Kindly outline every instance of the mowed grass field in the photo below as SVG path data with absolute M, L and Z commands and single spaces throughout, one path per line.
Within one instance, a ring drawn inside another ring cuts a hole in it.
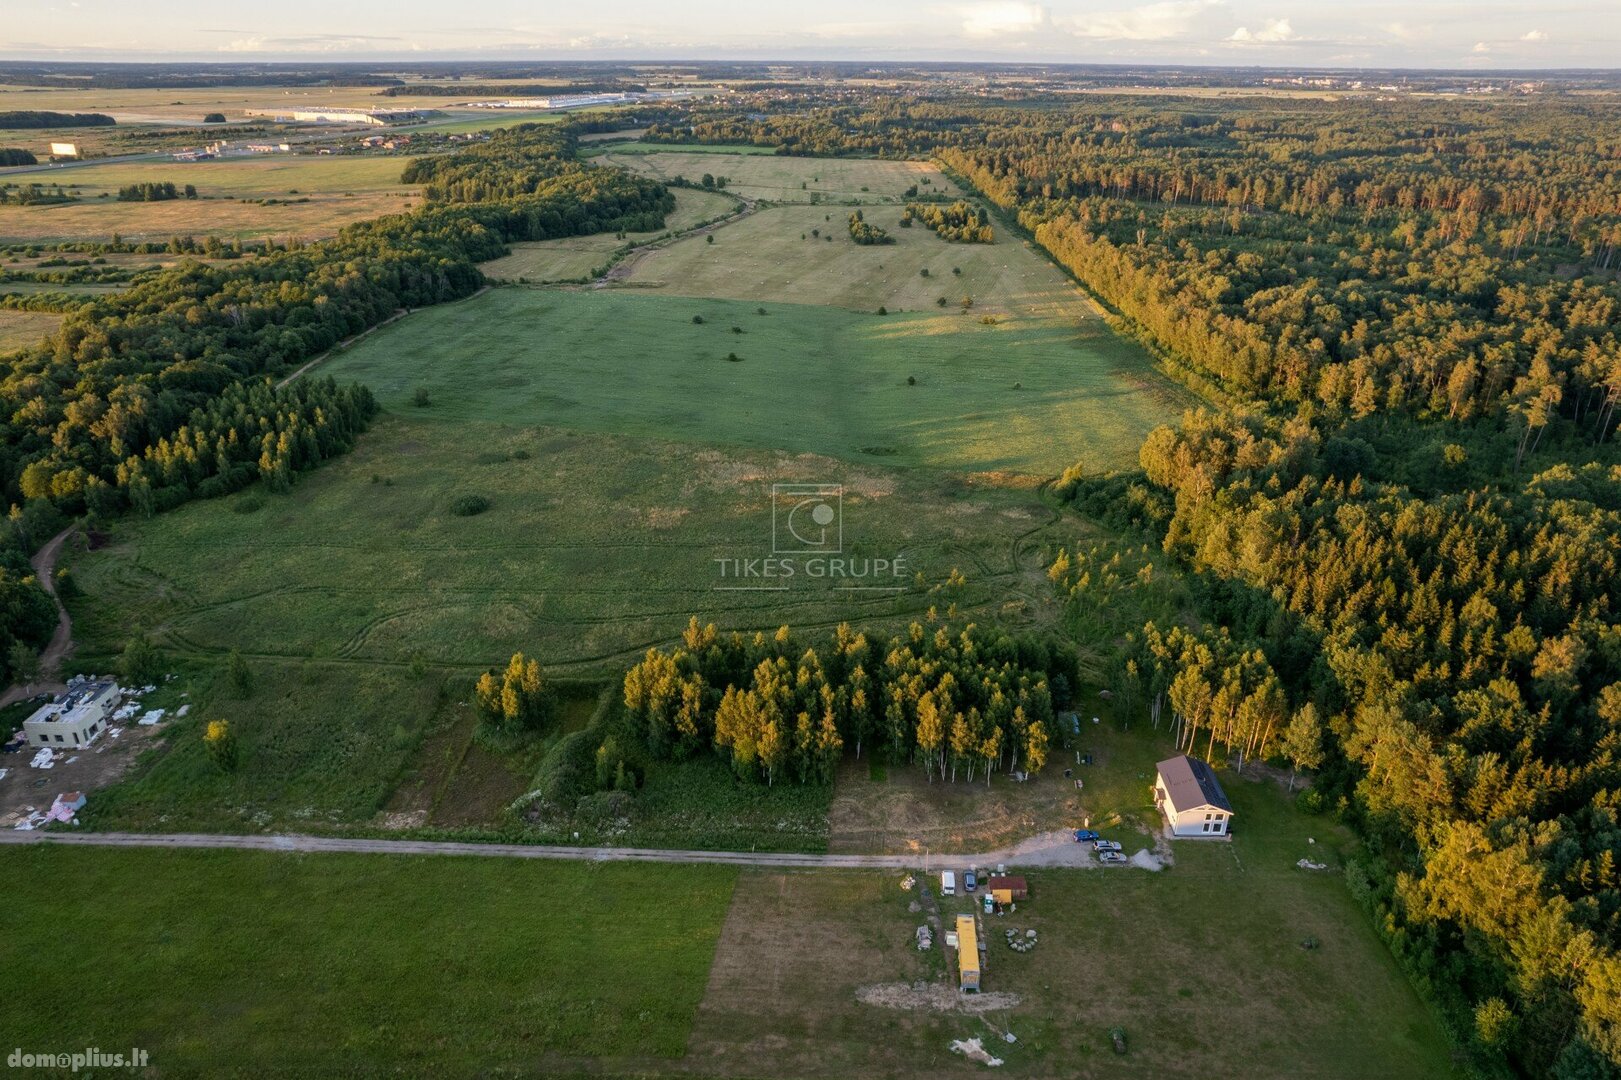
M 0 850 L 0 874 L 7 883 L 0 928 L 9 948 L 0 988 L 11 1007 L 4 1028 L 9 1042 L 30 1052 L 146 1049 L 152 1070 L 164 1076 L 279 1075 L 553 1075 L 560 1056 L 595 1072 L 620 1061 L 639 1071 L 680 1064 L 737 873 L 728 867 L 608 865 L 472 858 L 6 847 Z M 73 1002 L 72 1008 L 22 1008 L 23 1002 Z
M 706 173 L 727 178 L 727 190 L 751 199 L 807 204 L 815 200 L 834 203 L 857 202 L 864 204 L 905 202 L 905 190 L 916 183 L 921 190 L 957 195 L 961 191 L 937 168 L 927 162 L 852 158 L 811 158 L 776 155 L 772 148 L 683 148 L 672 150 L 665 146 L 633 143 L 607 146 L 590 159 L 599 164 L 612 164 L 662 179 L 680 177 L 696 181 Z
M 62 315 L 54 313 L 0 309 L 0 356 L 39 344 L 42 338 L 55 331 L 61 322 Z M 11 290 L 0 284 L 0 294 Z
M 653 232 L 628 233 L 622 240 L 611 232 L 537 242 L 524 242 L 511 245 L 511 254 L 480 265 L 480 269 L 491 279 L 509 281 L 522 279 L 534 283 L 575 280 L 586 277 L 609 262 L 615 252 L 626 246 L 645 243 L 671 232 L 680 232 L 725 216 L 741 205 L 736 198 L 720 193 L 675 188 L 676 209 L 666 217 L 664 228 Z
M 412 187 L 399 183 L 407 158 L 278 155 L 270 157 L 182 163 L 170 160 L 86 166 L 17 175 L 16 182 L 66 186 L 81 196 L 80 202 L 26 206 L 0 206 L 0 242 L 58 242 L 107 238 L 116 233 L 128 240 L 164 239 L 175 234 L 250 239 L 271 235 L 311 239 L 332 234 L 344 224 L 410 209 L 420 202 Z M 121 186 L 148 181 L 195 185 L 200 198 L 150 202 L 118 202 L 115 195 Z M 273 200 L 274 206 L 248 200 Z
M 389 406 L 407 408 L 416 390 L 425 389 L 437 404 L 426 415 L 459 421 L 489 418 L 712 444 L 805 451 L 856 461 L 1052 476 L 1080 460 L 1094 470 L 1133 466 L 1141 440 L 1152 428 L 1177 415 L 1190 398 L 1153 369 L 1139 348 L 1118 338 L 1101 323 L 1030 317 L 992 326 L 951 310 L 878 315 L 822 306 L 685 298 L 635 290 L 540 290 L 513 288 L 492 291 L 462 304 L 425 310 L 371 336 L 324 367 L 327 374 L 367 382 Z

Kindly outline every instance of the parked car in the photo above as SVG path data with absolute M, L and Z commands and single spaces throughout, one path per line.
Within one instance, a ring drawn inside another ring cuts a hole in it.
M 1094 843 L 1095 849 L 1100 852 L 1119 852 L 1123 851 L 1122 845 L 1117 842 L 1099 838 Z
M 956 892 L 956 876 L 954 872 L 950 871 L 943 871 L 941 874 L 941 896 L 954 896 Z
M 1074 831 L 1074 837 L 1077 842 L 1090 842 L 1099 840 L 1101 835 L 1096 832 L 1088 829 L 1079 829 Z
M 965 892 L 972 893 L 976 890 L 977 884 L 976 874 L 973 870 L 969 870 L 964 873 L 963 879 Z
M 1108 850 L 1100 849 L 1097 853 L 1097 857 L 1099 861 L 1105 864 L 1120 864 L 1128 862 L 1128 857 L 1118 850 Z

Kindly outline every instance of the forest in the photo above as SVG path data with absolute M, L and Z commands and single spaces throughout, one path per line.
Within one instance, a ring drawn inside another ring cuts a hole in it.
M 1186 750 L 1241 769 L 1256 757 L 1319 771 L 1308 803 L 1355 826 L 1366 846 L 1347 878 L 1419 990 L 1440 1010 L 1470 1071 L 1483 1076 L 1611 1077 L 1621 1068 L 1621 620 L 1621 462 L 1614 439 L 1620 393 L 1621 123 L 1601 106 L 1574 99 L 1504 103 L 1100 100 L 1029 107 L 890 101 L 749 115 L 737 107 L 648 132 L 648 140 L 756 143 L 788 153 L 935 157 L 987 198 L 1104 304 L 1119 328 L 1149 343 L 1165 368 L 1220 404 L 1151 433 L 1134 474 L 1098 475 L 1079 463 L 1057 487 L 1062 496 L 1119 531 L 1119 548 L 1057 553 L 1050 575 L 1099 674 Z

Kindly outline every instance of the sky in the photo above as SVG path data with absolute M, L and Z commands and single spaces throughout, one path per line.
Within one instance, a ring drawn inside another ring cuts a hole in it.
M 1481 69 L 1621 66 L 1621 0 L 1047 0 L 817 0 L 808 4 L 775 0 L 614 0 L 601 4 L 547 0 L 481 0 L 471 5 L 432 0 L 168 0 L 154 6 L 118 0 L 0 0 L 0 59 L 171 60 L 601 59 L 972 60 L 1049 62 Z

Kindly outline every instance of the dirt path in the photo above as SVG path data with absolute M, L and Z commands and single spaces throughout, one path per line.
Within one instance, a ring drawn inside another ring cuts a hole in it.
M 756 201 L 737 196 L 742 205 L 732 214 L 712 222 L 683 231 L 674 233 L 632 248 L 613 264 L 603 276 L 591 283 L 591 288 L 604 288 L 623 282 L 647 254 L 676 242 L 712 233 L 758 211 Z
M 416 308 L 397 309 L 390 317 L 358 334 L 342 340 L 326 351 L 313 358 L 276 384 L 277 389 L 284 387 L 329 358 L 336 352 L 349 347 L 370 335 L 420 309 Z M 475 298 L 488 290 L 491 286 L 486 284 L 472 294 L 449 303 L 462 303 Z
M 647 848 L 558 846 L 325 837 L 298 834 L 258 835 L 106 833 L 23 831 L 0 831 L 0 844 L 53 843 L 99 846 L 197 849 L 235 849 L 309 853 L 367 853 L 401 855 L 447 855 L 610 862 L 701 863 L 780 868 L 909 869 L 919 864 L 916 855 L 790 854 L 651 849 Z M 1067 833 L 1057 832 L 1031 838 L 1009 848 L 984 854 L 952 856 L 939 862 L 983 866 L 1009 862 L 1024 866 L 1096 867 L 1087 846 L 1075 843 Z
M 30 561 L 36 578 L 55 603 L 58 614 L 57 626 L 50 641 L 39 657 L 39 680 L 33 683 L 9 688 L 0 698 L 1 708 L 44 692 L 61 692 L 66 686 L 55 679 L 62 662 L 73 650 L 71 618 L 57 594 L 54 578 L 56 565 L 63 547 L 67 541 L 78 529 L 74 524 L 53 537 Z

